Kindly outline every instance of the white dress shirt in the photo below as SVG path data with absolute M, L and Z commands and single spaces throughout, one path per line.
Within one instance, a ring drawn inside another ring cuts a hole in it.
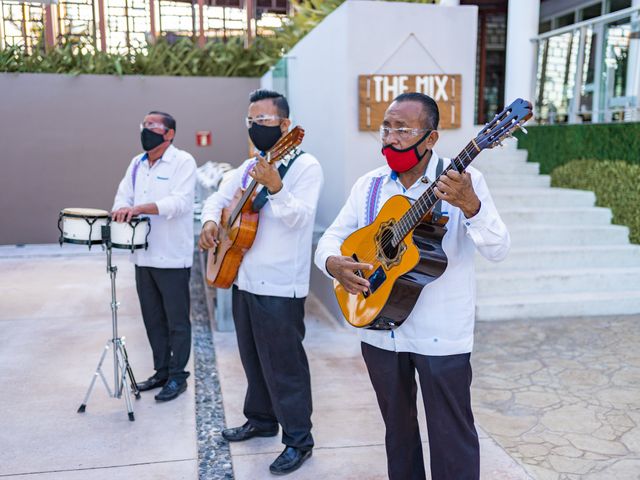
M 404 323 L 393 331 L 360 330 L 362 342 L 387 350 L 437 356 L 467 353 L 472 351 L 475 314 L 475 285 L 474 254 L 476 249 L 489 260 L 499 261 L 505 258 L 510 246 L 509 234 L 496 209 L 483 176 L 478 170 L 470 166 L 467 170 L 471 176 L 474 190 L 481 202 L 481 208 L 474 217 L 467 219 L 459 208 L 442 201 L 442 213 L 450 217 L 442 244 L 448 259 L 448 265 L 443 275 L 424 287 L 415 306 Z M 345 238 L 354 231 L 367 225 L 366 208 L 372 178 L 383 176 L 376 216 L 388 198 L 400 194 L 416 200 L 435 179 L 438 156 L 434 151 L 426 170 L 427 183 L 419 180 L 406 191 L 396 173 L 386 166 L 374 170 L 361 177 L 355 184 L 346 203 L 332 224 L 320 239 L 315 256 L 315 264 L 326 274 L 326 261 L 330 255 L 341 255 L 340 248 Z M 443 159 L 444 169 L 450 164 L 449 159 Z
M 283 179 L 283 188 L 275 194 L 267 196 L 267 201 L 260 211 L 258 228 L 254 243 L 244 256 L 235 283 L 240 289 L 254 294 L 294 298 L 301 298 L 307 296 L 309 289 L 312 237 L 317 204 L 323 181 L 322 169 L 315 157 L 307 153 L 301 153 L 290 166 Z M 228 206 L 238 188 L 246 188 L 252 180 L 248 173 L 256 159 L 247 159 L 239 168 L 226 174 L 218 190 L 207 199 L 202 210 L 202 223 L 213 221 L 219 224 L 223 208 Z
M 196 162 L 190 154 L 170 145 L 162 156 L 150 168 L 146 153 L 134 157 L 129 166 L 116 194 L 112 210 L 148 203 L 155 203 L 158 208 L 158 215 L 142 214 L 150 218 L 151 229 L 148 239 L 148 250 L 138 249 L 132 256 L 132 261 L 139 266 L 162 268 L 191 268 L 194 248 L 193 209 L 196 175 Z

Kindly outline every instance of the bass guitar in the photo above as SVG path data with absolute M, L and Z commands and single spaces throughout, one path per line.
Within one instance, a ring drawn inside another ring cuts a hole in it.
M 384 204 L 374 221 L 369 225 L 354 232 L 345 239 L 341 247 L 342 255 L 352 257 L 355 261 L 372 264 L 373 270 L 354 272 L 369 281 L 370 287 L 365 293 L 349 294 L 338 281 L 334 281 L 334 291 L 341 310 L 347 322 L 356 327 L 385 330 L 395 329 L 405 321 L 416 303 L 423 288 L 432 281 L 442 275 L 447 265 L 447 259 L 440 243 L 446 231 L 446 216 L 433 223 L 430 213 L 438 199 L 434 191 L 437 179 L 417 200 L 413 201 L 402 195 L 393 196 Z M 462 173 L 482 150 L 494 147 L 524 124 L 532 115 L 532 107 L 529 101 L 517 99 L 487 124 L 440 175 L 446 175 L 451 169 Z

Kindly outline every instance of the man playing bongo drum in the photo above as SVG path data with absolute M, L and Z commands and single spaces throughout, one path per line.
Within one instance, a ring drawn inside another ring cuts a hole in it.
M 141 126 L 141 141 L 144 152 L 133 158 L 119 186 L 112 210 L 112 219 L 117 222 L 129 222 L 131 218 L 140 215 L 150 216 L 151 229 L 148 240 L 148 250 L 141 249 L 132 254 L 135 265 L 137 291 L 147 334 L 153 353 L 155 374 L 145 381 L 138 384 L 139 391 L 163 388 L 154 398 L 159 401 L 172 400 L 186 390 L 189 373 L 185 370 L 190 354 L 191 340 L 189 280 L 193 254 L 193 209 L 196 163 L 190 154 L 173 146 L 176 128 L 175 118 L 163 112 L 152 111 L 145 117 Z

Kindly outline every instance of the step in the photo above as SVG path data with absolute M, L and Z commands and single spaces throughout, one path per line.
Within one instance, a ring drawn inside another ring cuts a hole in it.
M 488 271 L 476 274 L 478 298 L 489 297 L 499 292 L 500 295 L 520 295 L 538 293 L 564 293 L 602 291 L 616 291 L 622 286 L 627 289 L 640 291 L 640 268 L 584 268 L 580 269 L 554 269 L 521 271 Z
M 533 188 L 550 187 L 550 176 L 546 175 L 530 174 L 516 174 L 496 173 L 485 176 L 485 179 L 490 189 L 497 188 Z
M 520 207 L 559 207 L 563 208 L 576 207 L 587 207 L 595 205 L 595 194 L 590 191 L 558 188 L 524 188 L 520 189 L 508 188 L 491 188 L 490 191 L 495 203 L 499 210 L 504 209 Z
M 500 214 L 504 222 L 509 226 L 516 226 L 521 224 L 528 225 L 536 224 L 543 225 L 603 225 L 610 224 L 612 216 L 611 209 L 599 207 L 563 208 L 548 208 L 530 208 L 504 209 L 500 210 Z
M 539 245 L 543 245 L 547 246 L 554 245 L 562 246 L 573 245 L 609 245 L 624 244 L 628 243 L 628 226 L 612 225 L 601 226 L 597 225 L 583 226 L 558 226 L 554 225 L 550 226 L 528 225 L 530 226 L 518 226 L 509 228 L 513 247 L 523 247 Z
M 534 268 L 557 268 L 562 269 L 566 268 L 625 267 L 640 267 L 640 245 L 625 244 L 619 245 L 561 246 L 534 246 L 526 248 L 512 248 L 504 262 L 492 262 L 477 254 L 475 263 L 477 272 L 511 270 L 526 270 Z
M 516 320 L 571 317 L 623 315 L 635 315 L 640 314 L 640 290 L 626 290 L 611 292 L 581 292 L 556 294 L 556 293 L 498 296 L 477 299 L 476 318 L 480 321 Z
M 522 174 L 535 175 L 539 174 L 539 164 L 537 163 L 514 161 L 510 159 L 503 161 L 499 159 L 486 159 L 481 161 L 474 161 L 473 166 L 479 170 L 486 176 L 494 174 Z
M 510 159 L 521 162 L 527 162 L 528 156 L 528 151 L 523 149 L 514 149 L 499 147 L 495 147 L 491 149 L 485 149 L 477 156 L 477 160 L 481 161 L 488 160 L 500 159 L 500 161 L 504 161 L 506 159 Z

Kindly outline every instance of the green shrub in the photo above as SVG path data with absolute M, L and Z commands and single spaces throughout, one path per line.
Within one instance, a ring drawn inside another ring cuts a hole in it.
M 633 164 L 623 161 L 597 160 L 577 160 L 571 161 L 553 170 L 551 177 L 552 186 L 588 190 L 595 192 L 598 206 L 607 207 L 613 211 L 613 223 L 629 226 L 630 230 L 630 240 L 634 243 L 640 243 L 640 165 Z
M 550 173 L 557 167 L 575 159 L 591 159 L 600 160 L 619 159 L 635 164 L 640 164 L 640 123 L 611 123 L 607 124 L 551 125 L 527 127 L 528 135 L 517 133 L 518 147 L 528 150 L 528 161 L 540 163 L 540 172 L 546 174 Z
M 47 52 L 41 43 L 30 53 L 20 46 L 9 46 L 0 52 L 0 72 L 86 74 L 198 76 L 261 76 L 289 50 L 329 14 L 342 4 L 345 0 L 293 0 L 294 13 L 274 35 L 257 37 L 248 49 L 244 47 L 244 39 L 239 37 L 225 41 L 209 41 L 204 48 L 199 48 L 193 39 L 181 39 L 172 44 L 162 40 L 140 48 L 133 48 L 129 54 L 119 54 L 102 52 L 77 37 L 67 37 L 55 48 Z M 438 3 L 433 0 L 387 0 L 420 3 Z

